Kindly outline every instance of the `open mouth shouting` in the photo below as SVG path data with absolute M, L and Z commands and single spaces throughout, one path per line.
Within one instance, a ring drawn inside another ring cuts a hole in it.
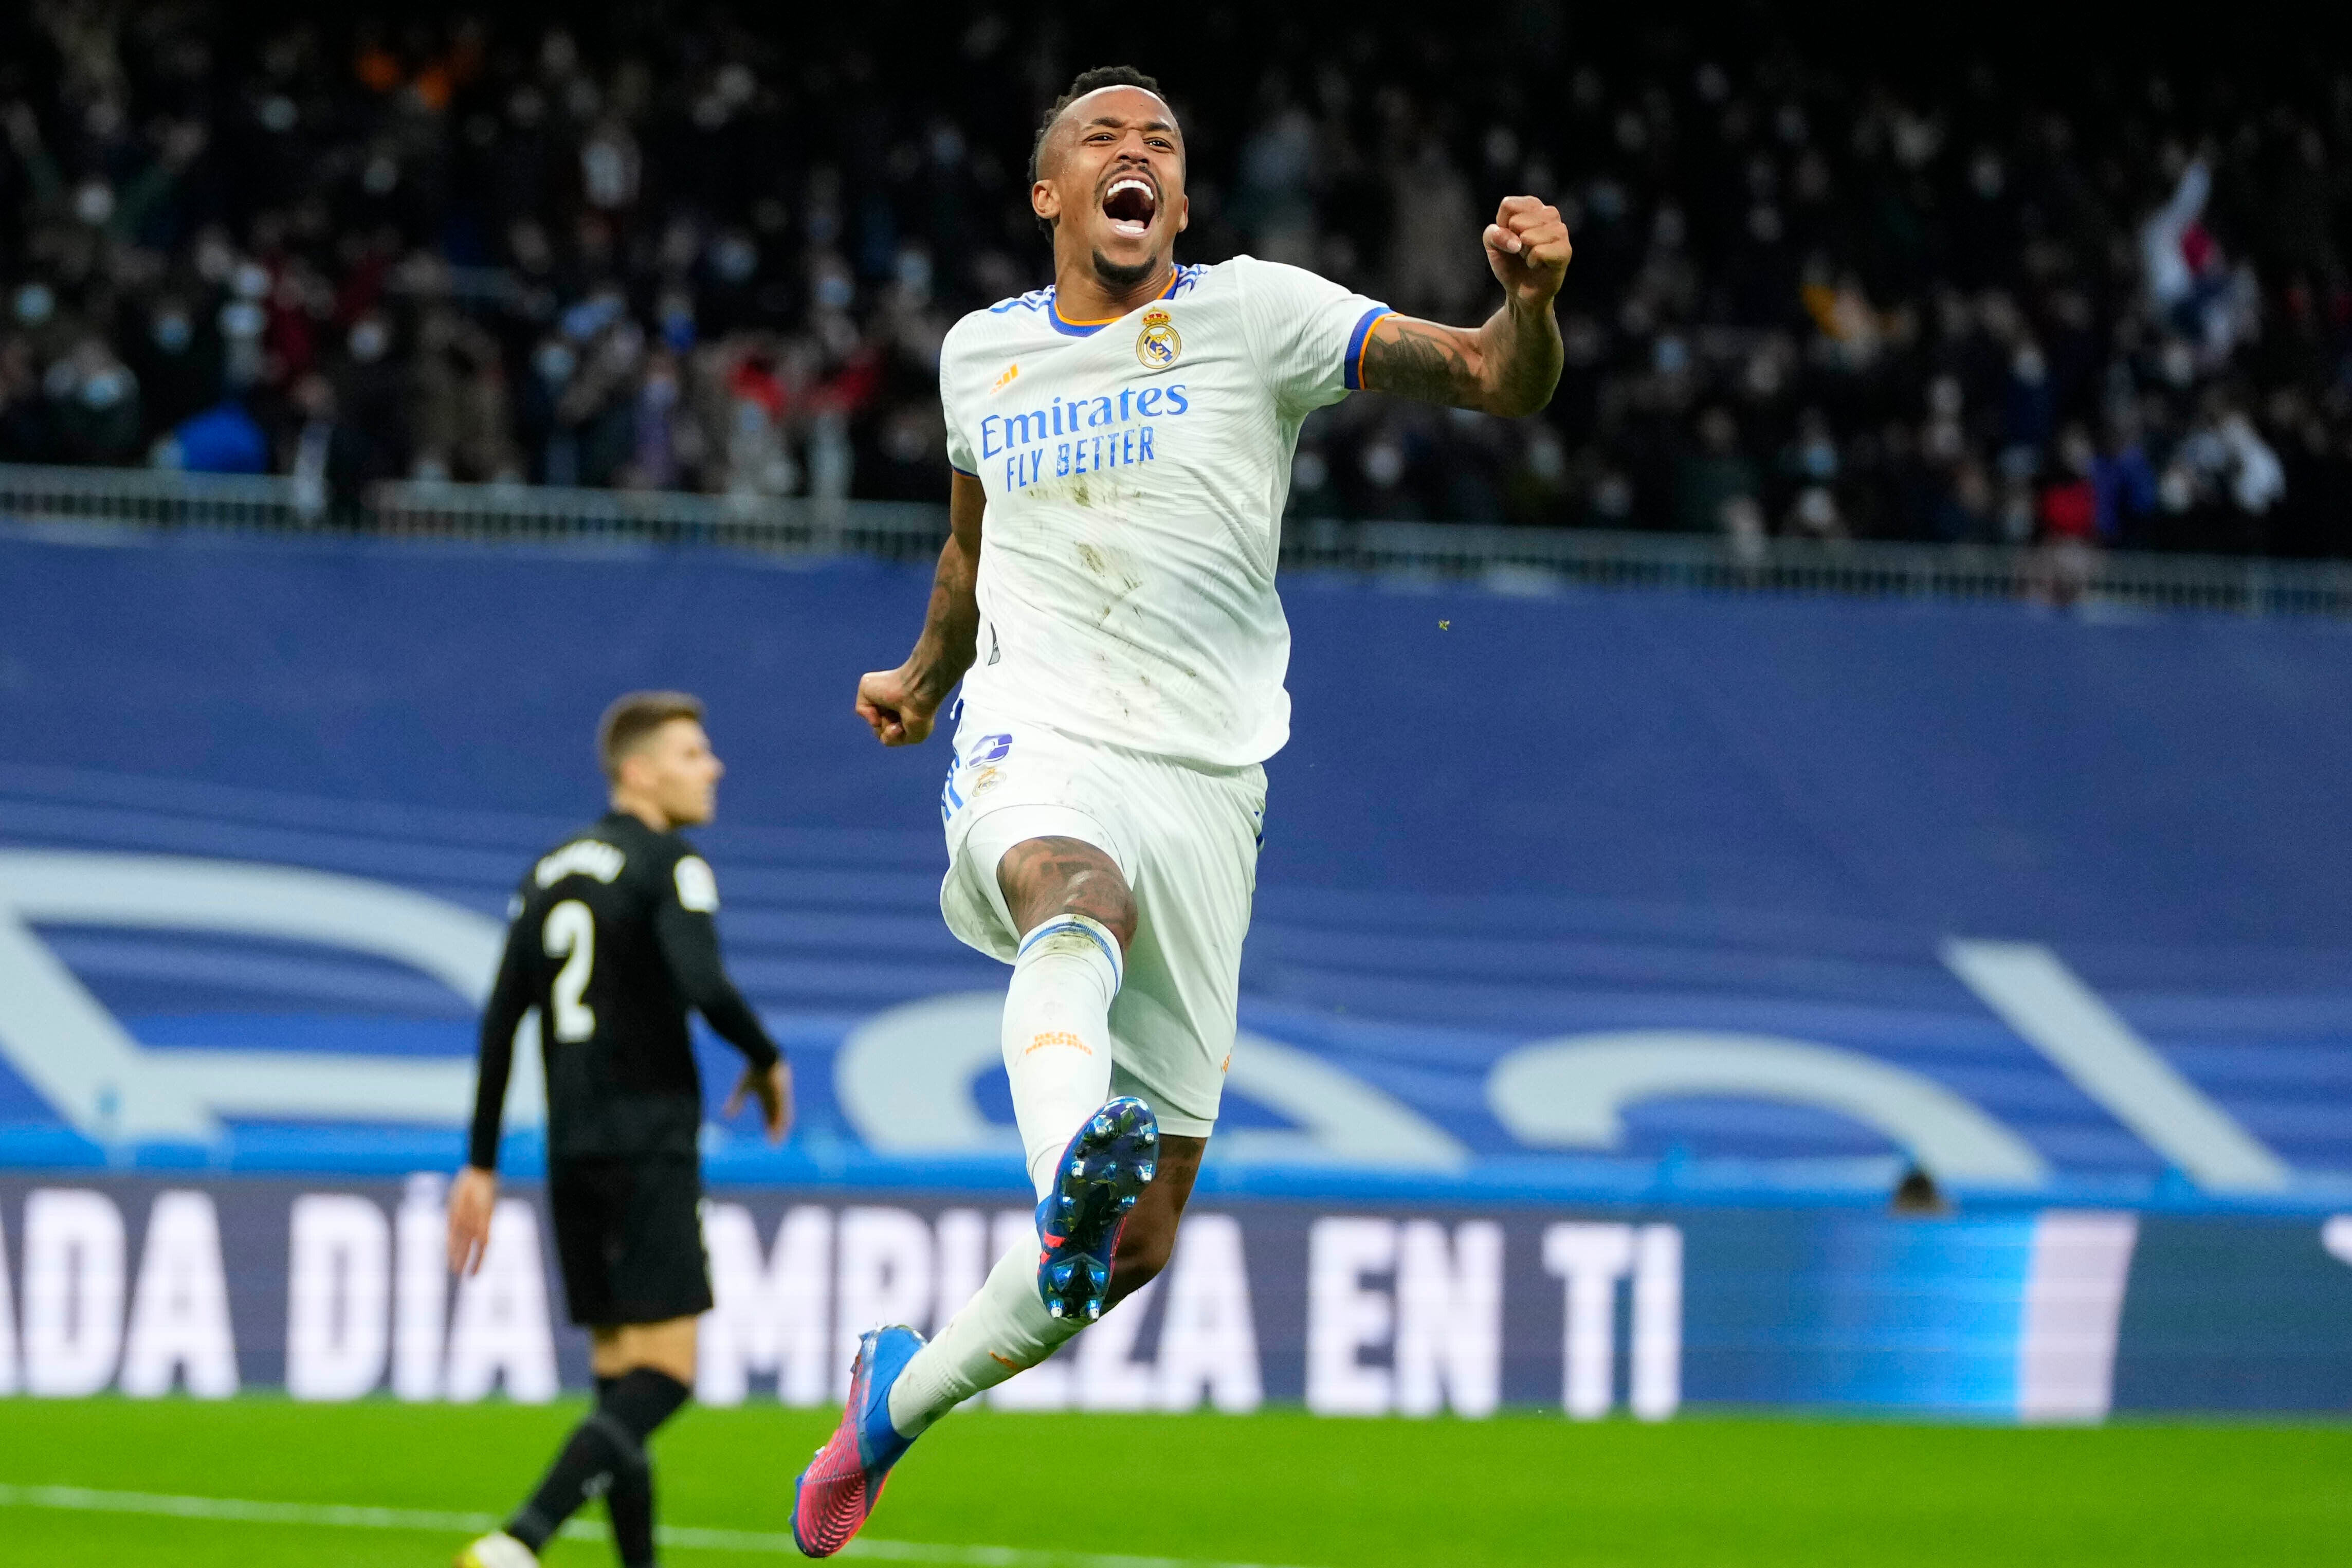
M 1104 193 L 1101 206 L 1114 234 L 1129 238 L 1140 238 L 1148 235 L 1160 203 L 1157 187 L 1142 174 L 1126 174 L 1113 179 Z

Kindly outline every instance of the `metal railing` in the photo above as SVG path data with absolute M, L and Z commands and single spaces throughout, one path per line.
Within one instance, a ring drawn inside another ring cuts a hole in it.
M 2213 610 L 2249 615 L 2352 616 L 2352 563 L 2102 552 L 2082 547 L 2029 547 L 1776 539 L 1742 542 L 1718 536 L 1520 529 L 1483 525 L 1293 521 L 1286 532 L 1285 566 L 1479 578 L 1506 590 L 1540 591 L 1553 585 L 1636 586 L 1698 591 L 1827 594 L 1884 597 L 2027 600 L 2097 607 Z
M 29 523 L 72 521 L 149 529 L 180 528 L 292 534 L 356 532 L 400 538 L 487 542 L 723 545 L 794 554 L 858 552 L 898 558 L 933 554 L 947 536 L 947 510 L 940 505 L 780 497 L 404 481 L 377 485 L 358 508 L 339 507 L 289 478 L 0 464 L 0 518 Z
M 1284 568 L 1478 580 L 1506 591 L 1539 592 L 1575 585 L 1957 599 L 2027 599 L 2094 607 L 2210 610 L 2249 615 L 2352 616 L 2352 563 L 2101 552 L 2087 549 L 1774 540 L 1472 525 L 1292 519 L 1285 527 Z M 0 464 L 0 517 L 19 521 L 305 533 L 352 530 L 395 537 L 469 541 L 719 545 L 793 554 L 856 552 L 904 561 L 929 557 L 947 536 L 945 507 L 920 503 L 402 481 L 377 487 L 363 508 L 340 512 L 290 479 Z

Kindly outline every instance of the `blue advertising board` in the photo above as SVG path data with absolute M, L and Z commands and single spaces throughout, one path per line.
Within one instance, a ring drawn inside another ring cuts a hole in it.
M 1488 1415 L 1506 1406 L 1663 1420 L 1690 1406 L 1802 1407 L 1982 1421 L 2090 1422 L 2119 1410 L 2238 1409 L 2342 1414 L 2352 1403 L 2352 1222 L 2053 1210 L 1980 1218 L 1911 1218 L 1826 1210 L 1602 1210 L 1309 1203 L 1246 1198 L 1196 1203 L 1168 1271 L 1057 1356 L 988 1396 L 1002 1408 L 1254 1409 L 1272 1400 L 1333 1415 Z M 453 1282 L 445 1266 L 441 1181 L 88 1174 L 0 1179 L 0 1394 L 214 1397 L 275 1386 L 299 1399 L 543 1400 L 588 1384 L 585 1334 L 568 1324 L 540 1194 L 526 1183 L 502 1199 L 481 1273 Z M 701 1325 L 698 1394 L 711 1404 L 764 1397 L 818 1406 L 840 1398 L 859 1331 L 887 1321 L 935 1331 L 1032 1222 L 1017 1195 L 715 1186 L 703 1222 L 718 1305 Z
M 2105 620 L 2003 606 L 1600 593 L 1510 597 L 1463 584 L 1290 580 L 1297 734 L 1277 758 L 1218 1180 L 1262 1192 L 1350 1171 L 1381 1194 L 1874 1202 L 1914 1160 L 1955 1190 L 2022 1203 L 2326 1209 L 2352 1201 L 2352 836 L 2336 798 L 2352 765 L 2352 635 L 2334 625 L 2180 616 Z M 927 588 L 919 568 L 679 552 L 19 533 L 0 540 L 0 1145 L 17 1158 L 408 1169 L 448 1158 L 504 896 L 526 861 L 602 805 L 587 736 L 614 692 L 655 684 L 700 691 L 730 772 L 706 847 L 721 877 L 733 967 L 802 1065 L 803 1132 L 778 1156 L 715 1126 L 713 1159 L 746 1180 L 862 1173 L 995 1184 L 1013 1167 L 992 1012 L 1003 970 L 952 941 L 936 918 L 938 749 L 883 751 L 848 710 L 856 675 L 901 657 Z

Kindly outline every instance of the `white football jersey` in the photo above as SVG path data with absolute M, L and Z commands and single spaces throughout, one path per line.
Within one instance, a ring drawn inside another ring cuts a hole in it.
M 982 622 L 963 696 L 978 709 L 1148 753 L 1220 767 L 1260 763 L 1287 741 L 1289 631 L 1276 591 L 1276 557 L 1296 443 L 1305 416 L 1359 387 L 1365 339 L 1387 307 L 1297 268 L 1244 257 L 1215 266 L 1181 267 L 1164 295 L 1113 321 L 1068 321 L 1049 287 L 967 315 L 945 337 L 940 374 L 950 462 L 984 485 L 988 496 L 976 591 Z

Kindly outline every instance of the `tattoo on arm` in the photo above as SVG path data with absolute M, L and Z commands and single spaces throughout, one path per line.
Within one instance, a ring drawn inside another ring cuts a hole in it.
M 950 537 L 941 552 L 925 621 L 912 660 L 924 673 L 925 684 L 941 696 L 968 670 L 975 660 L 979 613 L 976 601 L 976 559 L 968 552 L 961 537 Z
M 1484 349 L 1489 410 L 1515 416 L 1536 413 L 1548 405 L 1559 382 L 1565 359 L 1559 324 L 1549 303 L 1538 312 L 1521 312 L 1507 303 L 1482 326 L 1477 335 Z
M 1367 389 L 1515 417 L 1538 411 L 1547 404 L 1561 373 L 1562 356 L 1559 331 L 1549 310 L 1523 315 L 1507 304 L 1476 330 L 1464 330 L 1396 314 L 1375 324 L 1363 348 L 1362 384 Z
M 984 492 L 977 480 L 959 473 L 952 485 L 950 495 L 950 536 L 941 550 L 924 626 L 909 662 L 922 673 L 925 687 L 934 698 L 942 698 L 975 662 L 979 613 L 976 601 L 976 581 L 985 504 Z
M 1362 383 L 1366 388 L 1429 402 L 1476 407 L 1483 391 L 1478 372 L 1461 341 L 1469 335 L 1433 322 L 1393 314 L 1377 322 L 1362 350 Z

